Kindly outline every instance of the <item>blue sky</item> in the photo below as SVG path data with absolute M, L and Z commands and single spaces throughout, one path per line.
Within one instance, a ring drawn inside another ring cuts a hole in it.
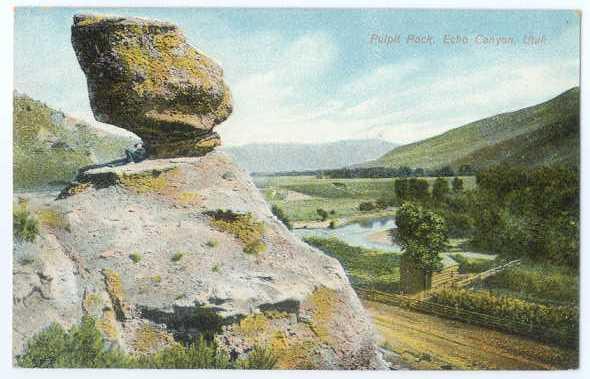
M 79 67 L 70 43 L 71 15 L 81 12 L 149 17 L 173 22 L 182 28 L 190 42 L 222 65 L 235 102 L 235 113 L 217 129 L 227 145 L 255 142 L 324 142 L 346 139 L 381 138 L 400 143 L 413 142 L 481 118 L 517 109 L 549 99 L 579 83 L 579 17 L 574 11 L 345 10 L 272 9 L 124 8 L 78 9 L 72 8 L 17 8 L 15 27 L 15 89 L 75 116 L 92 121 L 84 75 Z M 515 42 L 508 45 L 478 44 L 474 42 L 477 35 L 511 37 Z M 372 34 L 400 36 L 400 44 L 383 45 L 369 42 Z M 411 34 L 432 36 L 434 44 L 422 45 L 406 44 L 406 37 Z M 444 34 L 466 36 L 470 41 L 466 44 L 448 45 L 443 43 Z M 538 45 L 524 45 L 523 37 L 530 34 L 545 37 L 545 42 Z

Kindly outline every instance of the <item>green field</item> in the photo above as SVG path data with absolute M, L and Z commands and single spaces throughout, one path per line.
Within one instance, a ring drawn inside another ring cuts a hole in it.
M 319 179 L 313 176 L 260 176 L 254 178 L 255 183 L 260 189 L 264 195 L 266 200 L 284 210 L 291 221 L 319 221 L 320 217 L 315 210 L 321 208 L 329 212 L 333 211 L 331 219 L 353 218 L 371 215 L 375 217 L 394 215 L 394 210 L 377 210 L 369 213 L 359 211 L 358 207 L 360 203 L 369 201 L 373 202 L 381 198 L 394 198 L 394 178 L 328 179 Z M 469 190 L 475 188 L 475 177 L 461 177 L 464 182 L 464 189 Z M 431 184 L 437 178 L 431 177 L 420 178 L 425 179 Z M 448 177 L 449 184 L 454 178 Z
M 399 255 L 380 251 L 350 246 L 334 238 L 330 239 L 312 237 L 304 240 L 309 244 L 321 250 L 328 255 L 337 259 L 341 263 L 347 274 L 353 286 L 368 287 L 382 291 L 399 292 Z

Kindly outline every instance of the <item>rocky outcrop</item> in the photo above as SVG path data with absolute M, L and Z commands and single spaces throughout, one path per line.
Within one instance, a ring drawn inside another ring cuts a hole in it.
M 191 341 L 203 335 L 213 339 L 234 358 L 244 357 L 257 346 L 270 346 L 279 359 L 278 368 L 368 369 L 384 367 L 368 317 L 338 261 L 306 245 L 290 233 L 273 215 L 249 177 L 222 152 L 214 152 L 198 157 L 185 157 L 199 154 L 217 143 L 211 128 L 230 114 L 229 92 L 221 80 L 221 70 L 206 57 L 189 46 L 174 25 L 151 21 L 110 17 L 76 16 L 71 39 L 87 77 L 92 105 L 98 119 L 131 129 L 145 140 L 153 156 L 176 156 L 172 158 L 146 160 L 121 166 L 86 169 L 53 200 L 31 195 L 22 200 L 41 221 L 41 235 L 32 243 L 15 244 L 14 283 L 15 290 L 14 323 L 14 353 L 22 351 L 24 341 L 54 321 L 69 326 L 83 315 L 91 315 L 109 343 L 131 353 L 147 354 L 178 341 Z M 203 141 L 213 141 L 203 150 Z
M 272 215 L 262 197 L 245 173 L 237 168 L 224 153 L 214 152 L 202 157 L 152 160 L 120 167 L 91 170 L 61 194 L 62 200 L 40 202 L 30 198 L 31 211 L 44 207 L 63 217 L 68 228 L 43 228 L 43 237 L 35 243 L 43 243 L 48 237 L 54 240 L 53 248 L 44 254 L 69 257 L 74 279 L 53 280 L 54 292 L 60 291 L 77 304 L 75 308 L 95 317 L 112 343 L 132 352 L 143 353 L 155 350 L 173 340 L 188 340 L 201 334 L 214 334 L 220 346 L 235 356 L 241 356 L 257 345 L 272 346 L 279 357 L 279 368 L 383 368 L 375 343 L 370 321 L 338 262 L 298 240 Z M 80 314 L 75 312 L 58 317 L 43 310 L 56 308 L 55 299 L 46 299 L 40 291 L 35 303 L 21 302 L 15 309 L 14 317 L 19 329 L 19 338 L 15 343 L 17 353 L 24 336 L 30 336 L 52 320 L 68 323 Z M 221 223 L 215 216 L 219 214 L 250 215 L 232 218 L 260 226 L 260 242 L 263 248 L 253 252 L 247 251 L 244 237 L 228 217 Z M 15 262 L 15 270 L 20 272 L 34 265 L 54 265 L 44 256 L 37 256 L 37 263 Z M 20 288 L 37 274 L 15 275 L 15 287 Z M 32 311 L 50 315 L 41 322 L 28 322 Z M 215 212 L 221 207 L 227 212 Z M 24 295 L 32 290 L 22 289 Z
M 133 132 L 143 140 L 151 157 L 201 156 L 220 144 L 219 136 L 213 131 L 214 127 L 228 118 L 232 111 L 232 103 L 230 91 L 223 81 L 223 71 L 218 64 L 188 44 L 182 32 L 173 24 L 145 19 L 108 16 L 76 15 L 72 27 L 72 44 L 81 67 L 87 78 L 90 102 L 95 118 L 99 121 L 115 125 Z

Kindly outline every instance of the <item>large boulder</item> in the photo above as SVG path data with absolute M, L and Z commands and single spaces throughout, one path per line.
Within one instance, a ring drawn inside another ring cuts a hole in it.
M 88 171 L 62 193 L 59 200 L 40 199 L 35 195 L 27 196 L 31 212 L 51 212 L 60 223 L 42 224 L 42 234 L 29 250 L 39 251 L 31 259 L 15 260 L 15 353 L 21 351 L 23 342 L 54 320 L 68 326 L 84 313 L 98 318 L 98 324 L 112 343 L 130 352 L 144 353 L 156 350 L 174 340 L 189 340 L 202 334 L 213 333 L 219 345 L 234 357 L 245 356 L 255 345 L 271 346 L 279 357 L 278 368 L 366 369 L 384 367 L 377 349 L 370 319 L 349 283 L 340 263 L 296 239 L 273 215 L 246 173 L 241 170 L 222 152 L 213 152 L 202 157 L 150 160 L 136 164 Z M 256 249 L 248 249 L 254 239 L 241 233 L 253 230 L 258 243 Z M 22 257 L 25 247 L 17 244 L 15 256 Z
M 221 143 L 219 137 L 212 129 L 232 113 L 231 93 L 223 80 L 223 71 L 218 64 L 188 44 L 182 32 L 174 25 L 169 23 L 138 18 L 88 15 L 76 15 L 71 30 L 72 44 L 81 67 L 86 75 L 91 105 L 95 118 L 99 121 L 115 125 L 131 131 L 141 137 L 151 157 L 199 156 L 208 152 Z

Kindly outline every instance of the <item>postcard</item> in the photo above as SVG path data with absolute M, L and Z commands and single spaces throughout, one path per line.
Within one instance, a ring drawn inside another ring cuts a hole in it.
M 581 12 L 575 9 L 508 9 L 117 7 L 106 8 L 17 6 L 14 11 L 14 78 L 12 118 L 12 280 L 11 361 L 14 369 L 45 368 L 202 369 L 262 370 L 568 370 L 580 367 L 580 128 Z

